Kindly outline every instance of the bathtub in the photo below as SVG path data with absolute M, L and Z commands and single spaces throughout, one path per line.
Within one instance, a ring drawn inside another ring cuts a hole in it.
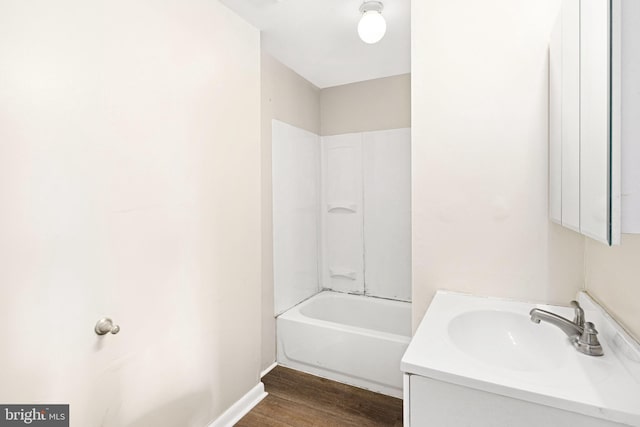
M 402 373 L 400 369 L 400 361 L 410 341 L 411 329 L 411 303 L 327 291 L 323 291 L 280 315 L 277 319 L 277 360 L 278 364 L 326 378 L 395 397 L 402 397 Z

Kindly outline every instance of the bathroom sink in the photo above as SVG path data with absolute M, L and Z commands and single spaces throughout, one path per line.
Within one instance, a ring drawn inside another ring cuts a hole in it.
M 462 313 L 454 317 L 449 321 L 448 332 L 451 342 L 461 351 L 467 355 L 483 363 L 504 369 L 523 371 L 545 371 L 555 369 L 561 366 L 566 360 L 567 351 L 573 351 L 564 334 L 554 328 L 542 327 L 530 321 L 528 314 L 493 310 L 478 310 Z
M 508 423 L 496 422 L 482 425 L 502 425 L 607 426 L 630 425 L 640 427 L 640 346 L 584 292 L 579 293 L 577 300 L 584 309 L 586 320 L 596 324 L 605 354 L 597 358 L 577 351 L 566 334 L 557 326 L 547 322 L 533 323 L 528 315 L 533 308 L 550 311 L 570 320 L 575 314 L 575 308 L 495 298 L 474 296 L 438 290 L 417 329 L 401 361 L 401 369 L 405 374 L 405 402 L 412 401 L 411 392 L 425 391 L 429 404 L 408 405 L 426 412 L 431 416 L 441 410 L 442 418 L 460 415 L 460 419 L 447 425 L 475 425 L 472 420 L 462 423 L 463 417 L 474 417 L 485 408 L 501 408 L 500 417 L 512 420 Z M 561 413 L 565 415 L 564 422 L 558 421 Z M 465 407 L 464 413 L 456 410 Z

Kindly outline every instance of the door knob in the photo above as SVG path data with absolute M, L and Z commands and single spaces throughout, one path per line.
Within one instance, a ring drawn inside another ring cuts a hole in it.
M 114 325 L 112 320 L 109 318 L 102 318 L 97 322 L 95 326 L 95 330 L 96 334 L 100 335 L 104 335 L 108 333 L 116 334 L 120 331 L 120 327 L 118 325 Z

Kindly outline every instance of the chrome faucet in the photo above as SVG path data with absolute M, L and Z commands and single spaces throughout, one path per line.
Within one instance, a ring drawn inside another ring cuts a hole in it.
M 544 321 L 556 326 L 562 330 L 567 336 L 576 349 L 582 353 L 593 356 L 603 356 L 603 349 L 597 338 L 597 330 L 592 322 L 585 322 L 584 312 L 577 301 L 571 301 L 570 305 L 574 308 L 575 314 L 573 322 L 563 317 L 548 311 L 536 308 L 530 311 L 531 320 L 535 323 L 539 323 Z

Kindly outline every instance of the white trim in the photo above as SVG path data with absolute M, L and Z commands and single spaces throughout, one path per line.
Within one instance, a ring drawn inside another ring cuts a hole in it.
M 411 403 L 410 382 L 410 378 L 411 374 L 405 373 L 403 375 L 403 421 L 404 427 L 411 427 L 410 405 Z
M 277 364 L 279 363 L 275 362 L 273 363 L 260 373 L 260 378 L 262 378 L 266 375 L 272 370 L 279 365 Z
M 610 9 L 611 13 L 610 30 L 611 37 L 610 46 L 611 73 L 610 77 L 611 85 L 610 101 L 611 117 L 610 129 L 611 133 L 610 171 L 611 187 L 610 201 L 611 205 L 611 228 L 610 245 L 621 245 L 621 187 L 622 183 L 621 172 L 622 129 L 621 125 L 622 115 L 622 30 L 621 0 L 612 0 Z
M 354 376 L 342 373 L 336 370 L 327 369 L 323 367 L 314 366 L 304 362 L 300 362 L 288 358 L 285 353 L 282 361 L 279 365 L 318 377 L 331 380 L 336 382 L 382 394 L 399 399 L 403 399 L 403 391 L 401 387 L 396 387 L 379 382 L 365 379 L 359 376 Z
M 209 427 L 231 427 L 236 423 L 254 407 L 263 399 L 268 395 L 264 390 L 264 384 L 260 382 L 243 396 L 208 426 Z

